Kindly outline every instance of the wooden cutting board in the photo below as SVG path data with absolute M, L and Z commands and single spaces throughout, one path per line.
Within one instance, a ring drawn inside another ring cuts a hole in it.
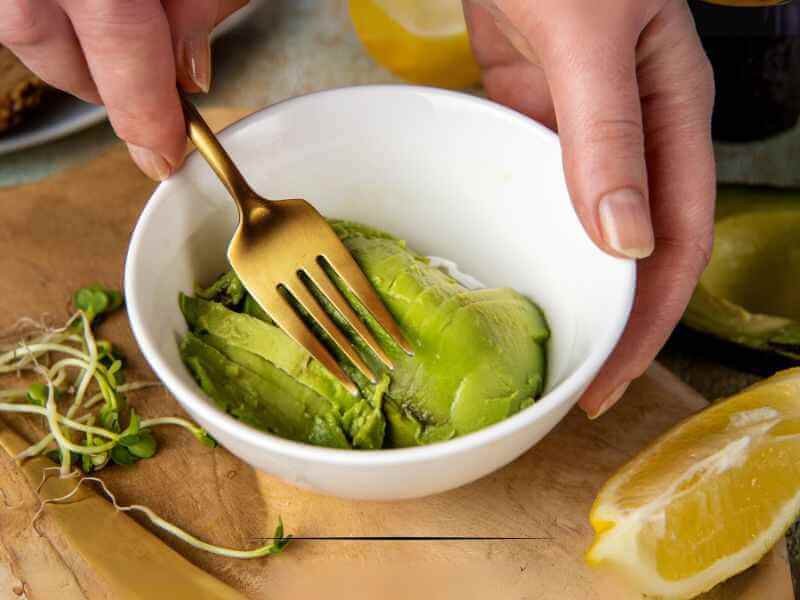
M 596 491 L 611 473 L 661 432 L 706 405 L 704 400 L 656 364 L 629 391 L 616 409 L 592 423 L 577 408 L 537 446 L 507 467 L 469 486 L 421 500 L 390 503 L 345 501 L 302 491 L 249 468 L 222 448 L 207 450 L 181 431 L 162 431 L 158 457 L 129 468 L 113 467 L 100 473 L 122 503 L 143 503 L 192 532 L 220 544 L 243 547 L 257 546 L 259 537 L 271 535 L 279 514 L 290 532 L 299 537 L 380 537 L 389 539 L 295 540 L 281 556 L 247 562 L 207 555 L 163 536 L 164 541 L 199 567 L 253 598 L 300 598 L 333 597 L 398 599 L 420 594 L 429 599 L 508 598 L 626 600 L 640 597 L 607 575 L 588 568 L 581 558 L 592 538 L 586 516 Z M 122 148 L 116 148 L 90 164 L 30 186 L 0 191 L 0 330 L 22 317 L 49 314 L 53 323 L 65 319 L 70 291 L 94 281 L 120 287 L 126 244 L 137 216 L 154 185 L 136 172 Z M 4 456 L 0 458 L 0 599 L 39 598 L 114 598 L 114 581 L 102 577 L 75 552 L 75 543 L 46 515 L 39 524 L 40 536 L 29 525 L 37 504 L 33 491 L 16 466 Z M 711 598 L 789 599 L 794 597 L 783 543 L 759 565 L 715 590 Z M 132 377 L 153 378 L 133 341 L 123 313 L 105 323 L 100 333 L 126 351 Z M 137 411 L 149 416 L 183 413 L 165 390 L 147 390 L 129 396 Z M 15 430 L 30 436 L 37 430 L 37 421 L 3 417 Z M 532 538 L 515 540 L 391 539 L 399 537 L 449 538 L 458 536 Z M 237 111 L 211 113 L 217 123 L 230 121 Z

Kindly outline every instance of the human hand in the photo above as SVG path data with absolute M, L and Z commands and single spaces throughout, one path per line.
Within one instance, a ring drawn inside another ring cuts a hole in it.
M 128 145 L 132 158 L 145 174 L 156 180 L 163 180 L 182 163 L 186 143 L 185 126 L 175 81 L 188 91 L 208 91 L 211 78 L 209 35 L 215 25 L 231 13 L 246 4 L 247 0 L 35 0 L 0 0 L 0 43 L 6 46 L 45 82 L 89 102 L 105 104 L 114 130 Z
M 710 121 L 714 93 L 712 71 L 697 36 L 686 0 L 616 0 L 610 3 L 593 0 L 465 0 L 465 10 L 474 52 L 483 72 L 483 82 L 489 96 L 558 130 L 562 145 L 566 181 L 576 210 L 588 234 L 605 252 L 638 260 L 636 294 L 632 314 L 620 342 L 579 403 L 591 418 L 601 415 L 617 401 L 632 380 L 644 372 L 680 318 L 699 277 L 709 260 L 712 244 L 715 177 Z

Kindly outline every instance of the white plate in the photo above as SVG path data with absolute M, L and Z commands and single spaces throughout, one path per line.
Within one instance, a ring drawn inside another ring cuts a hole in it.
M 0 136 L 0 156 L 35 146 L 67 136 L 101 122 L 107 118 L 107 113 L 104 107 L 84 102 L 69 95 L 59 93 L 53 97 L 46 110 L 33 117 L 19 128 L 14 129 L 6 135 Z M 265 0 L 250 0 L 249 4 L 231 15 L 226 20 L 219 24 L 212 34 L 212 40 L 228 32 L 242 23 L 249 17 L 263 4 Z
M 542 305 L 551 328 L 546 393 L 532 406 L 499 423 L 450 441 L 420 447 L 372 451 L 330 449 L 293 442 L 255 429 L 222 412 L 203 394 L 181 361 L 176 341 L 187 329 L 177 304 L 178 291 L 191 292 L 194 282 L 207 282 L 225 269 L 226 248 L 236 224 L 236 210 L 221 184 L 197 152 L 189 156 L 183 168 L 157 188 L 136 225 L 126 261 L 125 289 L 128 314 L 136 338 L 146 359 L 184 408 L 224 446 L 250 464 L 300 486 L 343 497 L 373 499 L 411 498 L 444 491 L 470 482 L 510 462 L 541 439 L 575 403 L 608 356 L 622 333 L 634 297 L 635 263 L 604 254 L 588 238 L 571 205 L 563 175 L 559 140 L 551 131 L 516 112 L 483 99 L 457 93 L 410 86 L 364 86 L 322 92 L 286 101 L 261 111 L 225 129 L 219 138 L 255 189 L 271 198 L 305 197 L 326 215 L 364 222 L 406 238 L 410 246 L 425 254 L 445 257 L 488 286 L 511 286 Z

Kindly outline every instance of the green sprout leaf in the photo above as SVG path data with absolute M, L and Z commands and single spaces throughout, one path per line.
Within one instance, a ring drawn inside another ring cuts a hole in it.
M 215 438 L 208 433 L 203 429 L 197 429 L 193 433 L 200 443 L 210 448 L 214 448 L 218 446 L 218 443 Z
M 118 349 L 110 342 L 106 340 L 98 340 L 96 343 L 98 355 L 98 360 L 110 369 L 114 367 L 114 373 L 116 376 L 117 383 L 121 383 L 121 370 L 124 365 L 124 359 Z M 119 362 L 119 366 L 115 367 L 113 366 Z
M 132 465 L 139 459 L 129 451 L 125 446 L 118 445 L 113 447 L 110 453 L 111 459 L 115 464 L 122 465 Z
M 129 415 L 129 423 L 125 430 L 122 433 L 123 436 L 132 436 L 139 433 L 140 425 L 140 419 L 138 415 L 133 408 L 131 409 Z
M 73 302 L 76 308 L 83 311 L 87 316 L 90 321 L 101 315 L 112 312 L 121 306 L 123 299 L 121 293 L 115 290 L 111 290 L 104 287 L 99 284 L 94 284 L 82 288 L 76 291 L 73 297 Z
M 138 434 L 124 437 L 119 440 L 119 443 L 125 447 L 129 453 L 138 458 L 150 458 L 156 453 L 157 447 L 157 443 L 155 439 L 149 431 L 144 430 Z
M 129 447 L 140 443 L 142 439 L 142 435 L 138 434 L 132 434 L 130 435 L 124 435 L 123 437 L 119 438 L 118 443 L 125 447 Z
M 98 340 L 96 342 L 98 357 L 101 360 L 109 358 L 113 359 L 113 347 L 110 341 L 104 340 Z
M 292 535 L 284 536 L 284 529 L 282 519 L 279 517 L 278 524 L 273 535 L 275 540 L 270 554 L 278 554 L 288 545 L 291 539 Z
M 48 385 L 38 382 L 37 382 L 30 385 L 26 393 L 26 398 L 30 403 L 41 407 L 45 407 L 47 403 L 49 393 L 49 389 Z M 55 391 L 56 397 L 58 397 L 59 392 L 57 388 Z
M 110 365 L 108 369 L 106 374 L 109 384 L 114 388 L 123 383 L 124 377 L 121 371 L 122 366 L 122 361 L 115 359 Z

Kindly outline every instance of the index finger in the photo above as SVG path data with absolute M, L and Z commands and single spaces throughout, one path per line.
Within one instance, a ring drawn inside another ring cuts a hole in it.
M 157 0 L 134 0 L 126 2 L 115 0 L 59 0 L 72 23 L 86 57 L 87 63 L 102 99 L 108 110 L 111 123 L 117 135 L 131 145 L 134 158 L 148 175 L 163 179 L 182 162 L 186 142 L 184 121 L 176 86 L 176 76 L 169 25 L 162 4 Z

